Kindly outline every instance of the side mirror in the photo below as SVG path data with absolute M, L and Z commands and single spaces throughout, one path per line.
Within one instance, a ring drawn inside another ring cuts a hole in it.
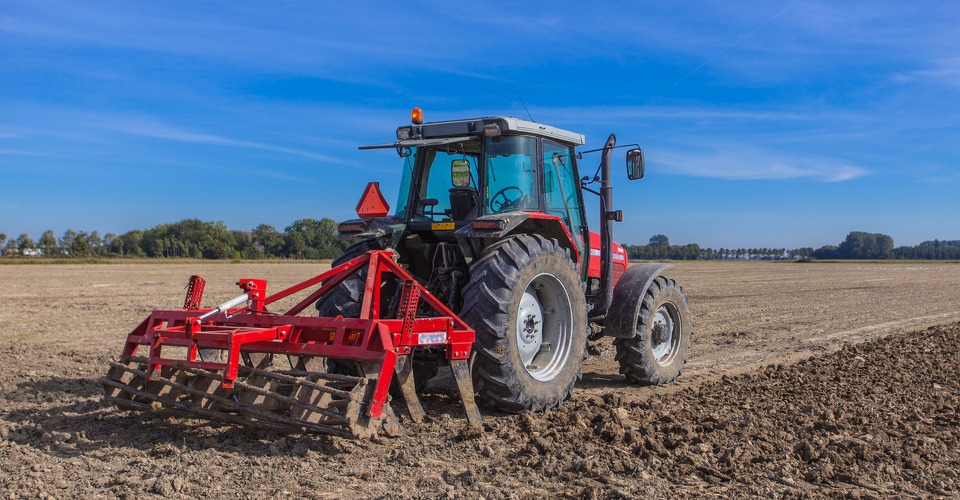
M 645 169 L 644 162 L 644 155 L 642 149 L 636 148 L 627 151 L 626 159 L 627 175 L 630 180 L 635 180 L 643 178 Z
M 470 185 L 471 173 L 470 164 L 468 160 L 464 159 L 454 159 L 451 163 L 451 178 L 452 182 L 455 187 L 467 187 Z

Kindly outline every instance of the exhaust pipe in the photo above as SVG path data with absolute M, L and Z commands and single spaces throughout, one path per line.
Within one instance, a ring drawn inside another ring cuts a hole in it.
M 611 162 L 612 152 L 616 144 L 616 136 L 612 133 L 608 138 L 602 152 L 601 167 L 600 209 L 601 269 L 600 285 L 601 295 L 596 308 L 601 315 L 605 316 L 612 302 L 613 289 L 612 268 L 612 238 L 614 215 L 612 202 L 613 192 L 611 180 Z

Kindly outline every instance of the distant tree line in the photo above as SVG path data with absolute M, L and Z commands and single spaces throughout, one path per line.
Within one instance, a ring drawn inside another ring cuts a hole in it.
M 826 245 L 815 250 L 811 246 L 787 250 L 783 248 L 702 248 L 697 244 L 671 245 L 667 236 L 660 234 L 652 236 L 647 245 L 624 245 L 630 259 L 646 260 L 792 260 L 893 259 L 960 260 L 960 240 L 942 240 L 925 241 L 915 246 L 906 246 L 894 247 L 893 238 L 885 234 L 855 231 L 848 234 L 844 241 L 837 245 Z
M 709 248 L 701 248 L 697 243 L 682 245 L 671 245 L 667 236 L 658 234 L 651 237 L 647 245 L 623 245 L 630 259 L 651 260 L 774 260 L 791 258 L 784 248 L 721 248 L 717 249 Z
M 824 246 L 812 252 L 810 257 L 818 259 L 908 259 L 931 260 L 960 260 L 960 240 L 943 241 L 939 240 L 925 241 L 915 246 L 906 246 L 894 247 L 893 239 L 888 235 L 855 231 L 848 234 L 845 240 L 836 246 Z
M 960 240 L 953 240 L 947 241 L 933 240 L 931 241 L 925 241 L 916 246 L 910 247 L 902 246 L 894 249 L 894 258 L 903 259 L 945 260 L 960 260 Z
M 328 217 L 319 220 L 306 218 L 294 221 L 281 232 L 269 225 L 262 224 L 250 231 L 229 230 L 223 222 L 206 222 L 194 219 L 187 219 L 171 224 L 161 224 L 151 229 L 130 231 L 121 235 L 69 230 L 58 238 L 52 230 L 46 230 L 36 242 L 24 233 L 13 239 L 0 232 L 0 247 L 5 255 L 84 257 L 116 257 L 120 256 L 166 258 L 231 259 L 285 258 L 298 259 L 331 259 L 337 257 L 349 243 L 336 237 L 338 224 Z M 660 234 L 652 236 L 647 245 L 623 245 L 630 259 L 651 260 L 764 260 L 919 259 L 960 260 L 960 240 L 939 240 L 925 241 L 915 246 L 894 247 L 892 237 L 883 234 L 853 231 L 838 245 L 828 245 L 815 249 L 806 247 L 788 250 L 783 248 L 702 248 L 698 244 L 672 245 L 667 236 Z
M 9 241 L 6 234 L 0 232 L 0 245 L 6 255 L 36 255 L 74 257 L 143 257 L 166 258 L 231 259 L 285 258 L 302 259 L 324 259 L 337 257 L 348 244 L 337 238 L 337 223 L 328 218 L 318 220 L 306 218 L 294 221 L 281 232 L 268 224 L 261 224 L 251 231 L 230 230 L 223 222 L 206 222 L 195 219 L 187 219 L 171 224 L 161 224 L 151 229 L 130 231 L 120 235 L 109 233 L 102 235 L 97 231 L 88 232 L 69 229 L 58 238 L 52 230 L 46 230 L 36 242 L 24 233 Z

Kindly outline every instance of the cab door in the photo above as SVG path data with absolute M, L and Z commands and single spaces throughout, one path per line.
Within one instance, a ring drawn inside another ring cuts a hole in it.
M 585 221 L 579 184 L 579 179 L 572 147 L 560 144 L 544 139 L 542 143 L 543 156 L 542 161 L 544 176 L 544 209 L 547 214 L 559 216 L 564 222 L 573 238 L 581 257 L 581 269 L 586 269 L 586 259 L 590 255 L 585 243 L 585 236 L 588 231 Z

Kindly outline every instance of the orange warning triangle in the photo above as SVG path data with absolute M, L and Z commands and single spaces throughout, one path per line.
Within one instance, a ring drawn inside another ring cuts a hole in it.
M 385 217 L 388 213 L 389 207 L 379 188 L 379 182 L 369 182 L 364 191 L 356 208 L 356 212 L 360 218 L 368 218 Z

